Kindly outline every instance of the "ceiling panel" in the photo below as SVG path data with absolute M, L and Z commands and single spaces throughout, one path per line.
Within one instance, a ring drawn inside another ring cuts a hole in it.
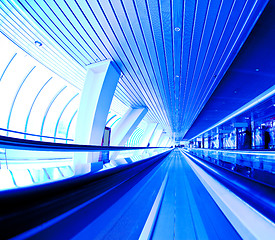
M 40 36 L 25 35 L 26 41 L 31 41 L 42 36 L 47 36 L 48 40 L 46 46 L 52 49 L 56 46 L 63 51 L 64 56 L 69 56 L 74 61 L 76 66 L 83 69 L 88 65 L 100 61 L 111 58 L 123 75 L 118 84 L 116 95 L 122 102 L 129 106 L 136 107 L 146 106 L 148 110 L 147 118 L 154 122 L 159 122 L 168 133 L 175 133 L 176 138 L 184 136 L 195 120 L 220 81 L 244 42 L 264 7 L 267 1 L 243 0 L 195 0 L 191 1 L 173 0 L 82 0 L 68 1 L 24 0 L 16 1 L 6 0 L 3 5 L 12 5 L 17 12 L 22 11 L 26 21 L 35 23 L 35 29 L 41 32 Z M 44 53 L 43 59 L 48 60 L 53 55 Z M 55 62 L 65 67 L 66 63 L 59 60 Z

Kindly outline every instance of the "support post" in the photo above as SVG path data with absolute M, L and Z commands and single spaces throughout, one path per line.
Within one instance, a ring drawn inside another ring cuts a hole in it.
M 169 138 L 165 146 L 166 147 L 171 147 L 172 143 L 172 139 L 170 138 Z
M 160 137 L 158 141 L 156 146 L 159 147 L 162 143 L 166 135 L 166 133 L 164 132 L 162 132 Z
M 142 137 L 142 138 L 141 142 L 140 147 L 147 147 L 151 137 L 152 137 L 155 127 L 156 129 L 157 123 L 149 123 Z
M 130 108 L 115 127 L 112 132 L 111 137 L 111 145 L 114 146 L 122 146 L 125 144 L 136 128 L 146 114 L 148 110 L 145 108 Z
M 167 134 L 163 134 L 160 140 L 159 141 L 158 145 L 156 146 L 160 147 L 163 147 L 165 143 L 166 143 L 168 138 Z
M 219 144 L 218 148 L 220 149 L 223 149 L 223 133 L 218 133 L 219 142 L 218 140 Z
M 166 135 L 163 141 L 160 145 L 160 147 L 166 147 L 169 140 L 169 137 L 167 136 Z
M 111 135 L 111 145 L 114 146 L 124 146 L 127 141 L 130 137 L 136 128 L 142 120 L 146 114 L 148 110 L 145 108 L 135 108 L 137 109 L 130 108 L 115 127 Z M 110 159 L 111 161 L 115 159 L 118 156 L 119 152 L 115 152 L 111 154 Z
M 78 144 L 101 145 L 102 138 L 108 113 L 119 78 L 120 74 L 113 66 L 111 60 L 108 60 L 88 66 L 87 73 L 83 89 L 81 94 L 81 98 L 78 113 L 78 115 L 75 132 L 75 142 Z M 91 171 L 91 163 L 95 163 L 92 166 L 92 170 L 99 170 L 102 166 L 102 162 L 97 163 L 98 161 L 98 154 L 89 153 L 91 154 L 83 153 L 74 153 L 74 167 L 75 175 L 83 174 Z
M 155 130 L 151 139 L 150 140 L 150 147 L 156 147 L 159 139 L 163 131 L 163 130 L 160 125 L 158 125 Z

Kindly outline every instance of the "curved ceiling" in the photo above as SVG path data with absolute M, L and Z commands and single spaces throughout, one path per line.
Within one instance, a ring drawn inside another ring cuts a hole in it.
M 19 1 L 5 0 L 1 5 L 1 31 L 11 39 L 13 34 L 8 32 L 13 20 L 6 21 L 8 10 L 28 23 L 35 22 L 34 31 L 26 33 L 25 25 L 21 25 L 20 34 L 30 41 L 42 40 L 51 51 L 43 53 L 43 59 L 59 65 L 68 66 L 67 59 L 61 56 L 70 56 L 75 65 L 72 70 L 68 69 L 65 74 L 70 76 L 70 71 L 77 77 L 76 65 L 83 76 L 83 68 L 96 62 L 111 58 L 122 73 L 115 95 L 125 104 L 133 107 L 146 106 L 149 110 L 147 116 L 151 121 L 160 123 L 166 131 L 175 133 L 175 139 L 183 137 L 194 122 L 240 49 L 265 6 L 268 1 L 242 0 L 195 0 L 191 1 L 173 0 L 162 1 L 158 0 L 111 0 L 39 1 Z M 84 78 L 78 76 L 74 85 L 82 87 Z M 59 58 L 55 61 L 52 57 L 54 49 L 58 49 Z

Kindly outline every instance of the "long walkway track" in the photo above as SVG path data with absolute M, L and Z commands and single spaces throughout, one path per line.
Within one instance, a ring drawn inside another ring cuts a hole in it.
M 168 168 L 168 180 L 167 184 L 153 234 L 152 239 L 158 240 L 165 239 L 231 239 L 241 239 L 238 234 L 224 215 L 211 197 L 191 168 L 186 161 L 183 155 L 180 151 L 176 150 L 166 159 L 171 162 Z

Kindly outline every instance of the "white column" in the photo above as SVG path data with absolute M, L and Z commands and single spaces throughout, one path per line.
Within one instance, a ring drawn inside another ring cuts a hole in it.
M 166 134 L 163 130 L 160 136 L 158 141 L 157 142 L 156 146 L 159 147 L 163 140 Z
M 125 144 L 136 128 L 146 114 L 148 110 L 145 108 L 135 108 L 137 109 L 130 108 L 121 119 L 117 125 L 116 125 L 111 134 L 111 140 L 110 142 L 112 146 L 124 146 Z
M 167 134 L 165 138 L 164 140 L 165 141 L 163 141 L 161 146 L 164 147 L 166 147 L 167 142 L 168 144 L 169 138 Z
M 168 140 L 165 146 L 166 147 L 171 147 L 171 138 L 168 138 Z
M 168 141 L 169 137 L 168 138 L 167 134 L 164 134 L 162 138 L 159 142 L 158 147 L 165 147 Z
M 154 137 L 154 135 L 157 129 L 159 124 L 157 123 L 154 129 L 148 142 L 147 145 L 149 145 L 150 148 L 152 141 Z
M 130 108 L 115 127 L 111 135 L 111 146 L 124 146 L 127 141 L 148 111 L 146 108 L 138 108 L 136 109 Z M 113 161 L 118 157 L 119 152 L 112 152 L 110 156 L 110 160 Z
M 159 139 L 163 131 L 163 130 L 160 125 L 158 125 L 154 132 L 152 137 L 150 141 L 150 147 L 156 147 Z
M 140 147 L 147 147 L 148 144 L 151 137 L 152 136 L 155 129 L 157 125 L 157 123 L 149 123 L 147 126 L 147 127 L 142 137 Z
M 88 66 L 87 73 L 83 89 L 81 94 L 81 98 L 78 113 L 78 115 L 75 132 L 75 143 L 80 144 L 101 145 L 102 138 L 104 131 L 107 117 L 113 96 L 119 79 L 120 73 L 115 69 L 110 60 L 107 60 L 102 62 L 96 63 Z M 93 154 L 81 153 L 76 153 L 74 156 L 74 165 L 75 175 L 83 174 L 89 172 L 91 169 L 91 162 L 98 162 L 97 153 L 93 160 Z M 99 168 L 102 163 L 94 164 L 95 168 Z

